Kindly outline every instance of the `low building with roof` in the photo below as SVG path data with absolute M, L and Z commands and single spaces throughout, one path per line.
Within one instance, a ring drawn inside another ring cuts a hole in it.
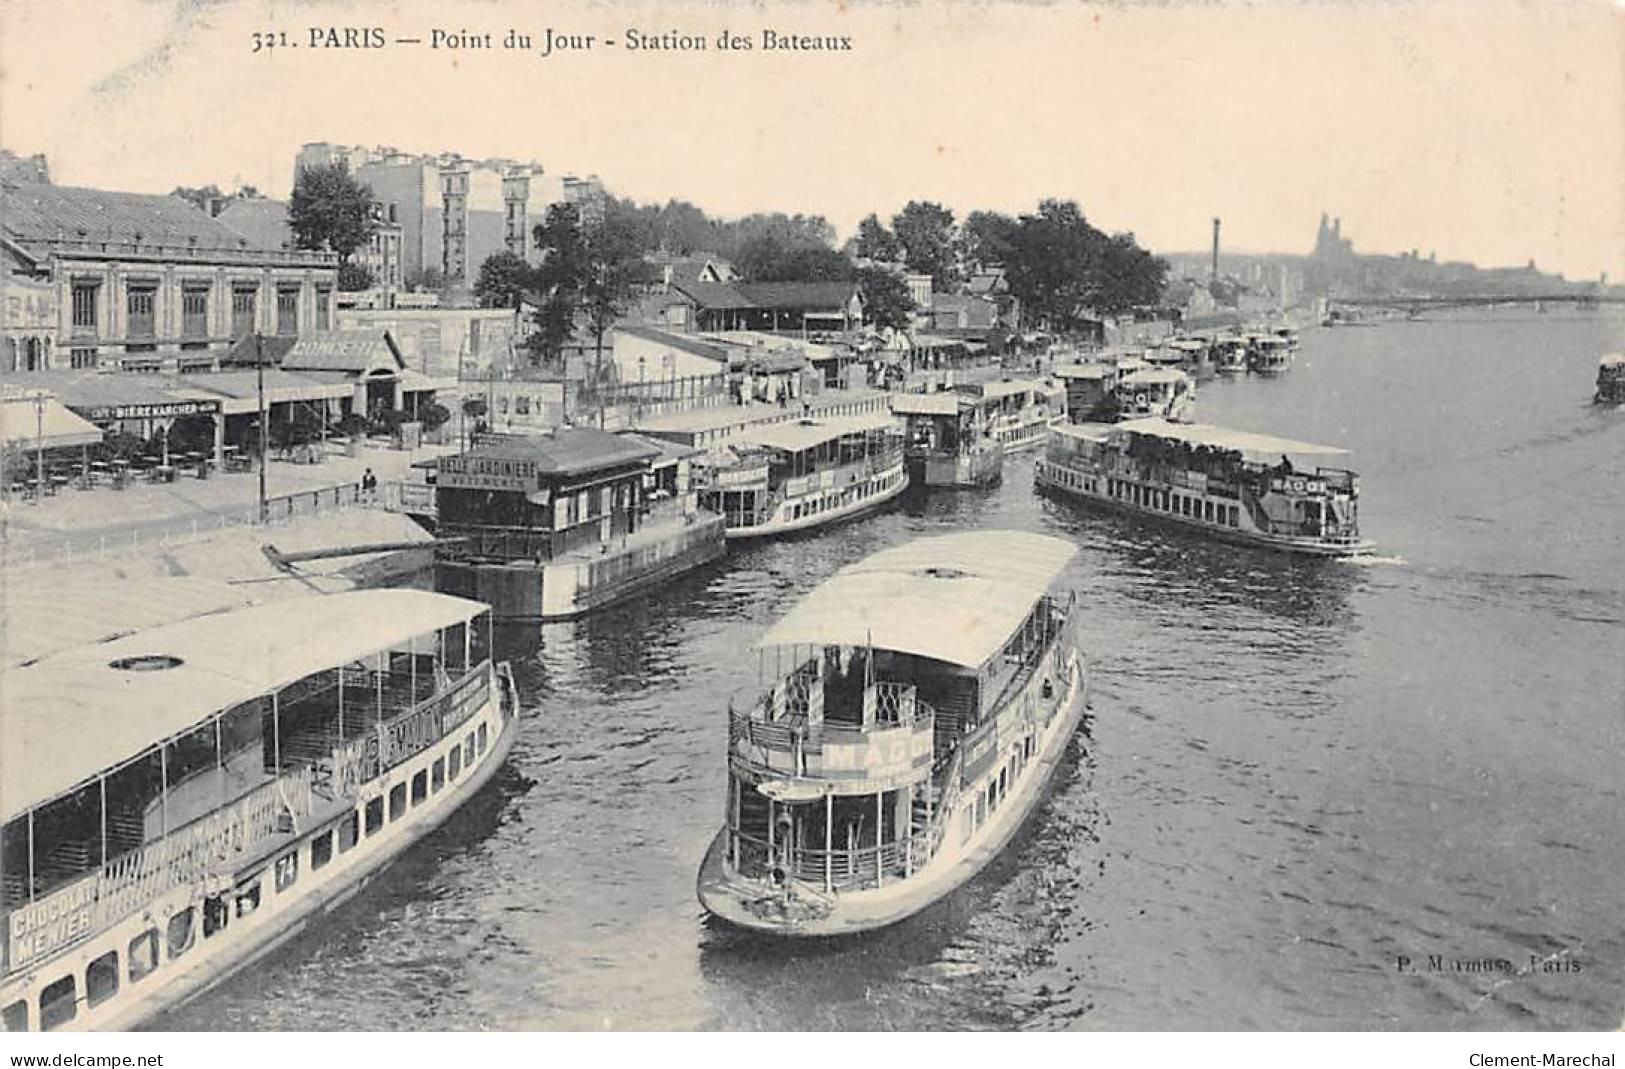
M 579 615 L 719 557 L 725 548 L 722 518 L 700 511 L 688 483 L 689 450 L 636 435 L 622 435 L 591 428 L 564 428 L 548 434 L 492 436 L 464 453 L 439 459 L 436 478 L 436 511 L 440 534 L 447 539 L 436 556 L 436 588 L 490 603 L 498 618 L 557 619 Z
M 862 324 L 865 303 L 855 282 L 692 282 L 673 283 L 670 293 L 689 309 L 682 323 L 674 322 L 669 308 L 666 313 L 668 326 L 703 331 L 762 330 L 767 331 L 842 331 L 855 329 Z
M 289 337 L 332 327 L 338 258 L 331 253 L 262 247 L 181 198 L 42 184 L 0 184 L 0 275 L 47 284 L 56 289 L 57 325 L 46 360 L 34 370 L 118 368 L 144 372 L 210 369 L 235 339 L 254 332 Z

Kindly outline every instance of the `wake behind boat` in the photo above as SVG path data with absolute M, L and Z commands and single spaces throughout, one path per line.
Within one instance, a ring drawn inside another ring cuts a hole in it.
M 833 935 L 883 927 L 916 913 L 968 881 L 1003 848 L 1035 807 L 1086 707 L 1087 677 L 1078 643 L 1076 599 L 1057 585 L 1076 548 L 1052 537 L 1003 531 L 922 538 L 841 569 L 768 631 L 758 644 L 763 667 L 772 666 L 772 681 L 743 708 L 729 707 L 727 807 L 723 826 L 700 867 L 697 891 L 705 910 L 735 925 L 786 936 Z

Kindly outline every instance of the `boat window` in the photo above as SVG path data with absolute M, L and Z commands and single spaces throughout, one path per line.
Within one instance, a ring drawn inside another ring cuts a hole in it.
M 296 882 L 298 873 L 298 854 L 296 850 L 277 859 L 274 868 L 274 876 L 275 888 L 279 893 L 290 887 Z
M 1239 526 L 1239 508 L 1236 506 L 1228 506 L 1228 524 L 1233 527 Z
M 445 760 L 444 757 L 435 760 L 431 769 L 431 789 L 437 793 L 443 788 L 445 780 Z
M 28 1003 L 24 1000 L 17 1000 L 0 1009 L 0 1030 L 19 1033 L 28 1031 Z
M 449 753 L 449 760 L 448 777 L 454 779 L 459 775 L 461 768 L 462 747 L 458 746 L 452 748 Z
M 77 996 L 75 978 L 72 974 L 65 976 L 45 987 L 40 996 L 40 1019 L 41 1029 L 49 1031 L 74 1019 L 77 1014 Z
M 259 907 L 261 895 L 261 881 L 260 876 L 256 875 L 251 882 L 239 886 L 236 895 L 236 916 L 240 919 L 252 914 Z
M 333 853 L 333 832 L 330 830 L 312 839 L 310 845 L 310 867 L 312 871 L 318 870 L 330 863 Z
M 118 960 L 116 951 L 109 951 L 89 963 L 86 969 L 86 986 L 87 1006 L 93 1007 L 106 1001 L 118 993 L 119 985 Z
M 229 917 L 228 907 L 223 896 L 213 896 L 205 899 L 203 907 L 203 934 L 205 938 L 209 938 L 226 927 Z
M 365 810 L 365 831 L 369 836 L 375 833 L 382 827 L 384 818 L 384 801 L 382 797 L 377 797 L 367 802 Z
M 391 821 L 399 819 L 406 812 L 407 790 L 407 785 L 403 783 L 393 787 L 389 794 L 389 817 Z
M 463 750 L 463 763 L 471 767 L 474 761 L 475 755 L 475 736 L 471 731 L 465 739 Z
M 411 802 L 415 806 L 423 802 L 427 796 L 428 790 L 428 769 L 417 771 L 411 782 Z
M 129 979 L 134 983 L 157 969 L 159 941 L 157 928 L 147 930 L 129 942 L 127 958 L 128 962 Z
M 488 738 L 488 726 L 482 723 L 479 727 L 476 734 L 478 753 L 483 754 L 487 748 Z
M 357 813 L 352 810 L 338 828 L 338 844 L 339 852 L 343 853 L 353 848 L 359 839 L 359 818 Z
M 193 907 L 189 906 L 172 915 L 168 922 L 166 937 L 168 958 L 173 960 L 185 953 L 192 946 L 195 931 Z

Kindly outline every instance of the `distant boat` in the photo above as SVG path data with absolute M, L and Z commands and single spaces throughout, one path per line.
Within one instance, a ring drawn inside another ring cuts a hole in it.
M 1036 466 L 1036 484 L 1042 489 L 1193 528 L 1219 539 L 1320 557 L 1344 557 L 1368 552 L 1372 546 L 1358 535 L 1358 476 L 1342 468 L 1318 467 L 1318 460 L 1346 453 L 1336 448 L 1199 424 L 1179 424 L 1153 418 L 1114 423 L 1069 425 L 1052 429 L 1045 457 Z M 1293 456 L 1317 466 L 1295 467 Z
M 1079 609 L 1060 579 L 1076 548 L 1056 538 L 1011 531 L 988 531 L 918 539 L 849 565 L 810 594 L 764 635 L 757 646 L 771 681 L 741 705 L 730 704 L 725 822 L 703 860 L 696 887 L 705 910 L 734 925 L 784 936 L 822 936 L 860 932 L 895 923 L 929 906 L 969 880 L 1004 848 L 1038 804 L 1086 708 L 1087 676 L 1078 640 Z
M 987 409 L 973 395 L 957 390 L 943 390 L 930 393 L 899 393 L 892 398 L 892 411 L 905 421 L 904 456 L 909 481 L 915 486 L 977 488 L 995 485 L 1002 477 L 1005 448 L 990 432 Z
M 1596 384 L 1595 402 L 1599 404 L 1618 404 L 1625 403 L 1625 353 L 1617 353 L 1604 356 L 1600 360 Z

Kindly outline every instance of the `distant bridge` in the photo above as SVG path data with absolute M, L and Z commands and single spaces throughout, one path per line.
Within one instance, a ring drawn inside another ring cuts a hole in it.
M 1447 296 L 1401 295 L 1378 297 L 1328 297 L 1328 308 L 1388 308 L 1418 315 L 1423 310 L 1507 305 L 1535 305 L 1539 307 L 1555 304 L 1572 304 L 1581 308 L 1593 308 L 1604 304 L 1625 306 L 1625 293 L 1562 292 L 1546 294 L 1490 294 Z

